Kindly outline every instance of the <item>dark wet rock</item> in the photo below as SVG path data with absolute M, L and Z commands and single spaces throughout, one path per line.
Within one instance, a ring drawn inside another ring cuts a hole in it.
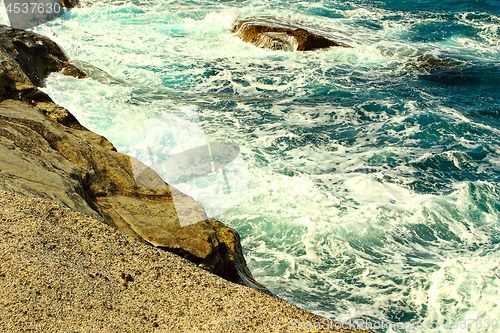
M 50 98 L 37 88 L 48 73 L 68 68 L 68 59 L 56 44 L 42 36 L 16 29 L 4 29 L 0 34 L 0 158 L 0 189 L 17 194 L 48 199 L 95 218 L 153 246 L 179 254 L 203 268 L 224 278 L 268 292 L 264 287 L 255 282 L 246 266 L 237 232 L 212 219 L 208 219 L 201 204 L 166 183 L 150 168 L 131 157 L 118 153 L 111 143 L 103 137 L 84 128 L 70 112 L 52 102 Z
M 433 73 L 441 71 L 447 71 L 449 70 L 459 72 L 460 68 L 464 65 L 464 62 L 459 60 L 448 57 L 440 57 L 428 54 L 423 54 L 411 57 L 406 66 L 407 69 L 414 71 L 418 71 L 422 73 Z
M 61 0 L 60 3 L 61 7 L 67 8 L 69 9 L 73 8 L 77 6 L 79 2 L 78 0 Z
M 262 16 L 264 17 L 251 17 L 238 21 L 233 29 L 233 33 L 244 41 L 249 42 L 261 48 L 265 48 L 274 50 L 293 51 L 305 51 L 335 47 L 351 47 L 342 42 L 333 40 L 325 30 L 314 26 L 281 18 Z
M 0 51 L 2 55 L 2 66 L 13 67 L 18 66 L 33 86 L 41 86 L 43 80 L 49 73 L 63 70 L 75 77 L 84 77 L 86 75 L 70 64 L 68 58 L 59 46 L 48 38 L 35 33 L 0 25 Z M 3 68 L 4 76 L 17 74 L 17 71 L 12 72 L 7 68 Z M 20 78 L 12 78 L 16 83 Z M 27 83 L 23 78 L 22 81 L 24 86 Z M 11 98 L 14 96 L 7 96 Z

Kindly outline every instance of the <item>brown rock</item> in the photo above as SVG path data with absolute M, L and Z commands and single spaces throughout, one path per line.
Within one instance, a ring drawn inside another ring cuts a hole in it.
M 53 103 L 47 95 L 39 91 L 35 85 L 41 84 L 48 72 L 62 69 L 68 61 L 58 46 L 46 38 L 29 32 L 13 29 L 8 29 L 0 33 L 0 149 L 0 188 L 13 193 L 49 199 L 115 227 L 129 235 L 149 244 L 178 254 L 206 269 L 229 280 L 239 282 L 267 292 L 263 287 L 255 283 L 246 265 L 237 233 L 219 222 L 208 219 L 202 206 L 190 197 L 165 183 L 155 172 L 137 160 L 117 152 L 113 145 L 103 137 L 87 130 L 65 109 Z
M 335 41 L 323 34 L 325 33 L 313 28 L 305 26 L 303 23 L 296 22 L 280 18 L 268 17 L 265 16 L 261 17 L 251 17 L 237 22 L 232 32 L 244 41 L 252 43 L 257 46 L 274 50 L 295 51 L 305 51 L 333 47 L 351 47 L 343 43 Z
M 85 77 L 85 74 L 79 71 L 74 66 L 69 64 L 67 57 L 59 46 L 48 38 L 35 33 L 0 25 L 0 53 L 9 57 L 17 63 L 22 71 L 34 86 L 41 86 L 44 78 L 51 72 L 57 72 L 64 68 L 66 72 L 76 77 Z

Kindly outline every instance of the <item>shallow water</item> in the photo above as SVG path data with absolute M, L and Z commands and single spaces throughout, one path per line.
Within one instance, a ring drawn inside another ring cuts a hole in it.
M 310 311 L 338 321 L 359 320 L 393 323 L 395 327 L 377 331 L 437 331 L 426 326 L 420 329 L 398 328 L 397 323 L 439 322 L 439 331 L 464 331 L 443 325 L 470 318 L 469 331 L 492 331 L 492 319 L 500 320 L 500 203 L 499 198 L 500 154 L 500 7 L 497 1 L 314 1 L 223 1 L 160 2 L 154 1 L 105 1 L 73 10 L 61 18 L 33 29 L 57 41 L 73 59 L 97 66 L 116 78 L 117 82 L 100 78 L 79 80 L 54 73 L 47 81 L 46 91 L 58 103 L 69 109 L 84 125 L 108 138 L 120 151 L 136 157 L 155 168 L 168 182 L 167 157 L 216 141 L 236 144 L 242 153 L 223 170 L 175 185 L 203 203 L 208 213 L 240 231 L 247 261 L 252 273 L 275 294 Z M 272 15 L 310 22 L 331 29 L 332 36 L 350 42 L 352 49 L 336 48 L 314 52 L 275 52 L 256 48 L 233 37 L 230 32 L 236 19 L 255 15 Z

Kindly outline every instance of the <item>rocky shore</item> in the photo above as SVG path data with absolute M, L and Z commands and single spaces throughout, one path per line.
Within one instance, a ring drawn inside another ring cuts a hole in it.
M 103 137 L 87 130 L 65 109 L 53 103 L 49 96 L 38 89 L 49 72 L 58 71 L 81 78 L 86 76 L 85 72 L 72 65 L 59 47 L 46 37 L 0 25 L 0 330 L 8 332 L 34 331 L 41 332 L 113 332 L 117 331 L 144 332 L 152 331 L 165 332 L 281 332 L 293 330 L 289 322 L 319 322 L 324 319 L 273 297 L 267 289 L 254 280 L 246 265 L 237 232 L 218 221 L 206 217 L 203 207 L 193 199 L 167 184 L 153 171 L 135 159 L 117 152 L 113 145 Z
M 215 220 L 207 218 L 203 207 L 191 198 L 165 183 L 154 171 L 131 157 L 118 153 L 111 143 L 104 138 L 86 129 L 65 109 L 53 103 L 49 97 L 37 88 L 51 71 L 61 71 L 83 78 L 86 74 L 68 63 L 68 59 L 57 45 L 45 37 L 20 30 L 4 27 L 0 35 L 1 58 L 0 69 L 2 78 L 0 90 L 1 156 L 0 188 L 14 193 L 51 199 L 67 207 L 100 220 L 146 243 L 180 255 L 213 273 L 230 280 L 265 291 L 264 287 L 257 284 L 246 267 L 237 232 Z
M 250 288 L 233 283 L 219 277 L 172 253 L 150 246 L 83 214 L 72 211 L 52 201 L 17 195 L 0 190 L 0 331 L 5 332 L 233 332 L 282 332 L 295 331 L 290 323 L 324 323 L 324 318 L 309 313 L 281 300 Z M 304 330 L 314 333 L 323 329 Z

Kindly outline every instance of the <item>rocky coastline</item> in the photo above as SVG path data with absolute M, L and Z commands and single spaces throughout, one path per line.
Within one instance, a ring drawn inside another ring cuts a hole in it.
M 29 331 L 79 331 L 83 332 L 140 331 L 176 332 L 199 331 L 241 332 L 246 331 L 279 332 L 292 330 L 290 320 L 301 322 L 319 322 L 325 319 L 306 312 L 275 297 L 254 279 L 246 266 L 238 233 L 216 220 L 208 218 L 200 204 L 163 181 L 154 171 L 131 157 L 118 153 L 111 143 L 103 137 L 84 128 L 69 111 L 53 103 L 50 97 L 38 89 L 47 75 L 57 71 L 83 79 L 85 72 L 71 64 L 62 50 L 48 38 L 26 31 L 0 26 L 0 170 L 0 299 L 0 330 L 12 332 Z M 192 222 L 180 224 L 179 219 Z

